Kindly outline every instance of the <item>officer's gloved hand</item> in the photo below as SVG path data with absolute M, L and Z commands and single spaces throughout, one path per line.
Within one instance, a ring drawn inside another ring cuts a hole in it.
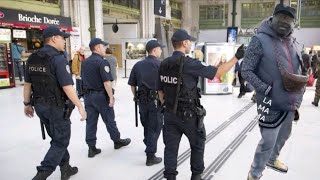
M 238 60 L 243 58 L 244 57 L 245 49 L 244 44 L 242 44 L 237 50 L 235 54 L 235 56 Z
M 134 95 L 133 101 L 135 102 L 139 102 L 139 99 L 135 96 Z
M 295 122 L 298 122 L 299 118 L 300 120 L 300 115 L 299 110 L 295 110 L 295 114 L 294 119 Z

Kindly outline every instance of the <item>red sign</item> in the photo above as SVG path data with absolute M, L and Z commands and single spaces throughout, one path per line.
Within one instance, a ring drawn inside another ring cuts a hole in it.
M 62 30 L 68 31 L 72 31 L 71 20 L 71 18 L 67 17 L 50 15 L 25 11 L 20 11 L 9 9 L 1 8 L 0 15 L 0 25 L 3 26 L 8 26 L 20 28 L 31 28 L 44 29 L 49 26 L 55 26 L 61 29 Z

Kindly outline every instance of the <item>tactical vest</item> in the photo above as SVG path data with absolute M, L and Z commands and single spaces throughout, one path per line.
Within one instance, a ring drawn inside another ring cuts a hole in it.
M 191 109 L 196 106 L 201 104 L 200 103 L 199 98 L 198 89 L 196 86 L 191 89 L 186 87 L 185 84 L 183 77 L 183 73 L 181 74 L 181 78 L 180 91 L 177 95 L 177 86 L 178 81 L 180 64 L 178 59 L 174 61 L 169 61 L 169 57 L 161 62 L 159 73 L 160 79 L 165 95 L 165 102 L 166 110 L 172 112 L 173 110 L 174 105 L 175 101 L 175 97 L 178 96 L 178 111 L 184 111 L 185 108 Z
M 65 99 L 66 101 L 66 96 L 63 90 L 59 85 L 52 71 L 51 66 L 51 59 L 55 56 L 59 55 L 59 53 L 57 52 L 48 53 L 39 51 L 37 51 L 30 56 L 28 62 L 28 70 L 30 78 L 32 85 L 32 91 L 33 91 L 32 95 L 34 100 L 41 99 L 47 100 L 51 100 L 56 102 L 56 105 L 60 106 L 64 105 Z

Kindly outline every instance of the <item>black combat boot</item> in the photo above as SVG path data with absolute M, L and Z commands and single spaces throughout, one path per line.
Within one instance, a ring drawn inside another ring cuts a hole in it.
M 74 175 L 78 172 L 78 168 L 76 167 L 71 167 L 69 163 L 66 164 L 62 166 L 60 166 L 61 176 L 61 180 L 67 180 L 71 177 L 70 176 Z
M 242 96 L 243 96 L 247 93 L 240 92 L 237 98 L 242 98 Z
M 36 175 L 32 180 L 46 180 L 46 178 L 50 176 L 52 173 L 52 171 L 38 171 Z
M 317 104 L 314 100 L 312 103 L 312 104 L 317 107 L 318 107 L 318 102 Z
M 192 180 L 204 180 L 201 178 L 201 174 L 192 174 L 191 179 Z
M 114 141 L 114 149 L 119 149 L 124 146 L 126 146 L 130 144 L 131 140 L 130 138 L 125 138 L 127 139 L 120 139 L 116 141 Z
M 162 162 L 162 158 L 161 157 L 157 157 L 154 155 L 150 155 L 152 156 L 147 156 L 146 164 L 147 166 L 151 166 L 155 164 L 158 164 Z
M 168 179 L 166 180 L 176 180 L 176 176 L 168 176 L 164 178 Z
M 96 155 L 101 153 L 101 149 L 99 149 L 94 146 L 90 147 L 89 148 L 88 153 L 88 157 L 91 158 L 95 156 Z

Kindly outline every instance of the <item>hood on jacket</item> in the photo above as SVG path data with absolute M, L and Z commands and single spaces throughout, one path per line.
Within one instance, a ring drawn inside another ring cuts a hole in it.
M 257 33 L 262 33 L 274 38 L 280 39 L 281 37 L 278 35 L 277 35 L 276 31 L 272 29 L 272 25 L 271 24 L 273 16 L 269 17 L 263 20 L 257 30 Z M 292 33 L 293 33 L 293 29 L 288 35 L 286 38 L 290 38 Z

